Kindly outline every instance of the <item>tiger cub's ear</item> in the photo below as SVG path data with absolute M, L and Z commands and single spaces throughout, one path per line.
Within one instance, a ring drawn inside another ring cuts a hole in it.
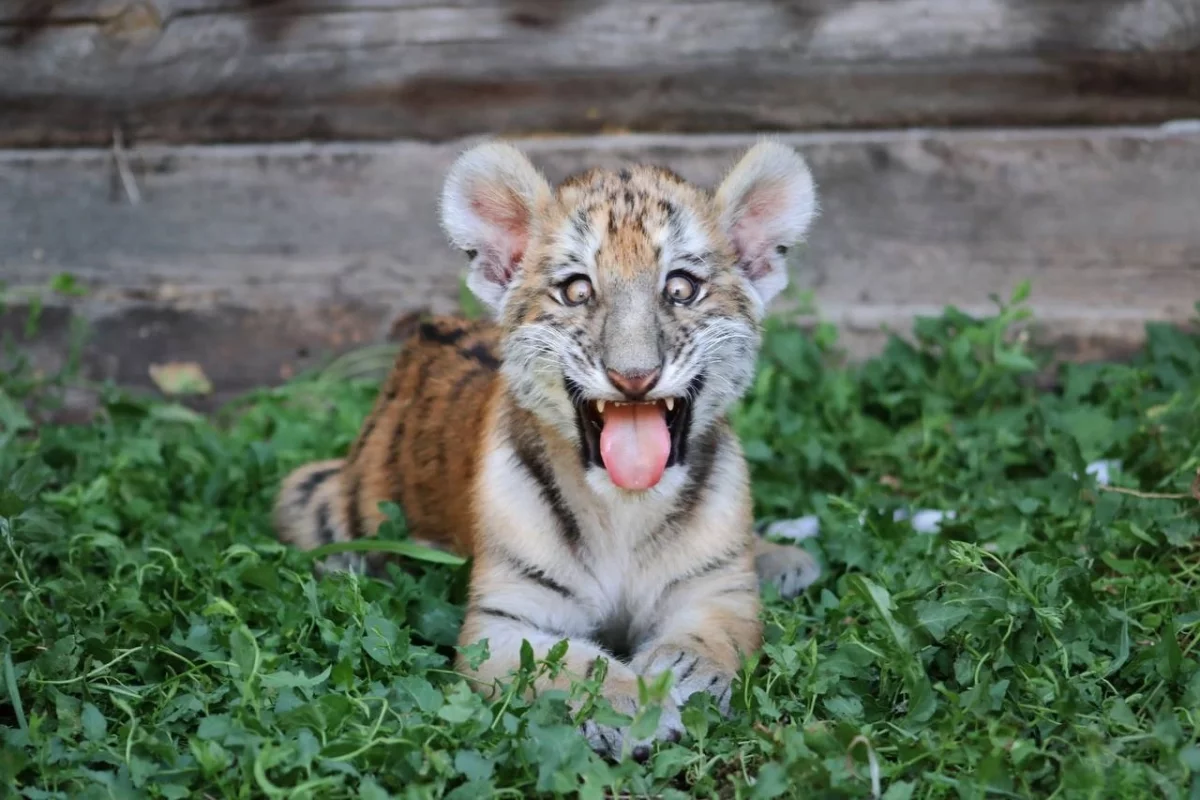
M 519 271 L 529 243 L 533 222 L 540 209 L 551 200 L 551 187 L 525 155 L 511 145 L 493 142 L 479 145 L 463 153 L 449 170 L 443 189 L 441 207 L 442 224 L 453 246 L 468 252 L 471 260 L 467 285 L 475 295 L 495 313 L 501 308 L 506 291 Z
M 751 147 L 723 181 L 715 195 L 722 227 L 733 245 L 740 269 L 765 307 L 788 283 L 786 257 L 787 249 L 803 239 L 817 211 L 818 206 L 813 178 L 804 160 L 792 148 L 777 142 L 766 140 Z

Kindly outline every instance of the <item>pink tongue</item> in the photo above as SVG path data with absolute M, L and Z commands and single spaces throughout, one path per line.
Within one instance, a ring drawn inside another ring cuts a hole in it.
M 641 490 L 655 486 L 660 480 L 670 453 L 670 437 L 666 423 L 664 409 L 658 403 L 607 405 L 603 415 L 604 423 L 600 439 L 601 457 L 613 483 L 622 489 Z

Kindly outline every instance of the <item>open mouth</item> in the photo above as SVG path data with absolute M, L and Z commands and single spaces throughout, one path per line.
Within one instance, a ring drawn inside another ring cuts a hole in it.
M 599 466 L 605 468 L 614 484 L 627 490 L 644 490 L 657 485 L 667 467 L 684 464 L 686 457 L 686 445 L 691 419 L 691 402 L 684 397 L 639 401 L 584 400 L 580 388 L 568 379 L 567 384 L 568 392 L 574 401 L 581 442 L 581 456 L 585 466 Z M 689 397 L 694 397 L 702 380 L 698 377 L 687 393 Z

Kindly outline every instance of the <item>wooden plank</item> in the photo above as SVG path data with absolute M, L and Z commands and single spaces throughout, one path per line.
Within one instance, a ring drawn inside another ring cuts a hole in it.
M 613 0 L 543 3 L 526 0 L 339 0 L 264 3 L 247 0 L 27 0 L 0 5 L 0 146 L 107 144 L 120 126 L 127 141 L 208 142 L 410 138 L 435 141 L 485 133 L 594 133 L 618 128 L 648 132 L 770 131 L 923 126 L 1138 124 L 1200 116 L 1200 4 L 1195 0 L 779 0 Z
M 33 291 L 61 272 L 71 273 L 91 289 L 86 299 L 58 300 L 42 337 L 25 345 L 48 365 L 60 357 L 70 313 L 92 321 L 98 334 L 85 359 L 92 375 L 146 386 L 148 365 L 170 359 L 199 361 L 224 397 L 258 383 L 276 382 L 334 352 L 381 339 L 395 316 L 421 309 L 443 312 L 456 309 L 461 257 L 445 244 L 437 222 L 436 199 L 444 172 L 465 143 L 442 144 L 146 147 L 127 156 L 143 202 L 133 206 L 122 188 L 108 151 L 0 151 L 0 271 L 15 296 Z M 936 313 L 945 303 L 987 313 L 990 293 L 1007 297 L 1020 279 L 1033 279 L 1033 303 L 1047 340 L 1077 358 L 1118 355 L 1139 344 L 1146 320 L 1188 323 L 1200 294 L 1200 129 L 1131 129 L 786 136 L 809 160 L 819 184 L 823 211 L 795 264 L 795 282 L 814 291 L 821 314 L 840 326 L 853 355 L 872 353 L 882 342 L 881 325 L 907 332 L 915 314 Z M 738 136 L 631 136 L 527 140 L 522 145 L 553 180 L 591 164 L 615 167 L 635 161 L 656 161 L 710 187 L 753 138 Z M 10 311 L 0 328 L 20 329 L 21 314 Z

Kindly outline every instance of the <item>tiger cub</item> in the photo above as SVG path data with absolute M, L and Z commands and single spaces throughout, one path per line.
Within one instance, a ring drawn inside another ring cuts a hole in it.
M 802 157 L 782 144 L 764 140 L 751 148 L 713 193 L 696 187 L 666 169 L 649 166 L 584 172 L 552 188 L 523 154 L 508 144 L 486 143 L 462 153 L 447 175 L 440 210 L 450 241 L 469 255 L 468 287 L 493 312 L 496 322 L 476 323 L 440 318 L 425 321 L 405 345 L 347 457 L 309 464 L 285 478 L 274 514 L 279 537 L 305 549 L 373 534 L 383 519 L 378 503 L 393 500 L 404 509 L 414 539 L 474 557 L 461 645 L 487 638 L 490 657 L 474 670 L 461 656 L 456 666 L 486 696 L 518 663 L 523 639 L 540 659 L 561 639 L 569 640 L 562 674 L 541 679 L 538 689 L 592 676 L 600 658 L 608 662 L 601 692 L 617 711 L 633 715 L 638 709 L 637 679 L 673 672 L 673 688 L 654 738 L 677 740 L 683 731 L 678 706 L 695 692 L 709 692 L 725 715 L 741 657 L 761 646 L 759 581 L 774 581 L 790 596 L 812 580 L 814 565 L 805 551 L 754 536 L 747 465 L 726 417 L 753 379 L 765 306 L 787 283 L 785 252 L 803 238 L 816 211 L 814 182 Z M 647 757 L 649 741 L 627 742 L 627 730 L 588 722 L 582 731 L 603 755 Z M 361 569 L 372 565 L 342 556 L 341 568 Z

